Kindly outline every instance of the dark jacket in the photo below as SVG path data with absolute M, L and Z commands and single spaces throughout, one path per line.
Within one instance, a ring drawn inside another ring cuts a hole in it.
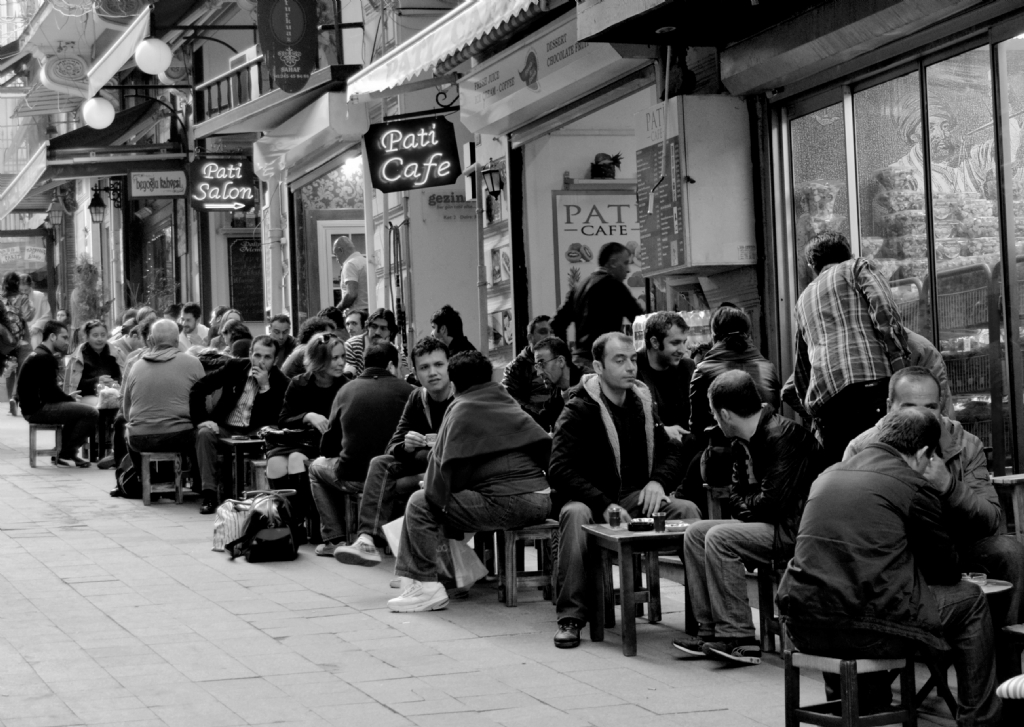
M 447 345 L 449 353 L 449 357 L 453 356 L 458 353 L 477 350 L 464 334 L 460 334 L 459 336 L 454 336 L 452 341 Z
M 512 397 L 517 400 L 528 413 L 539 414 L 545 403 L 551 399 L 555 393 L 551 389 L 543 375 L 538 375 L 534 368 L 535 360 L 531 346 L 527 345 L 520 352 L 505 368 L 501 383 Z
M 320 414 L 325 417 L 329 417 L 334 400 L 339 389 L 349 380 L 343 375 L 334 380 L 331 386 L 324 388 L 317 385 L 314 374 L 306 373 L 291 379 L 286 389 L 277 424 L 282 429 L 303 429 L 309 426 L 302 420 L 306 414 L 312 412 Z
M 582 370 L 570 361 L 566 363 L 569 368 L 569 388 L 564 392 L 554 385 L 549 385 L 552 392 L 551 396 L 545 404 L 535 413 L 524 406 L 524 410 L 529 414 L 547 431 L 551 431 L 554 427 L 565 407 L 565 403 L 573 388 L 578 385 L 582 377 Z
M 435 434 L 439 431 L 444 414 L 439 417 L 432 417 L 429 394 L 425 388 L 419 387 L 410 393 L 398 424 L 385 452 L 417 473 L 425 471 L 430 453 L 430 448 L 419 448 L 410 452 L 406 448 L 404 443 L 405 435 L 411 431 L 423 434 Z M 442 406 L 445 414 L 454 399 L 454 387 L 450 386 L 449 395 Z M 435 405 L 435 411 L 440 407 Z
M 330 415 L 330 428 L 323 438 L 321 448 L 323 456 L 338 457 L 336 475 L 339 481 L 364 481 L 370 460 L 384 453 L 389 441 L 397 426 L 413 388 L 384 369 L 368 366 L 359 376 L 342 387 L 335 396 Z
M 623 465 L 618 434 L 606 404 L 596 374 L 586 374 L 578 386 L 570 391 L 569 400 L 555 426 L 548 475 L 548 479 L 554 491 L 553 500 L 554 512 L 571 499 L 586 504 L 599 522 L 607 505 L 619 503 L 626 495 L 640 490 L 651 481 L 659 482 L 667 493 L 673 492 L 681 479 L 684 464 L 679 457 L 679 448 L 672 445 L 655 413 L 651 395 L 646 386 L 638 381 L 627 398 L 625 408 L 631 412 L 633 432 L 644 432 L 647 454 L 643 469 L 650 474 L 642 480 L 622 482 Z
M 58 363 L 56 357 L 44 346 L 40 345 L 23 363 L 17 379 L 17 392 L 23 416 L 27 419 L 46 404 L 75 401 L 72 397 L 64 393 L 58 383 Z
M 954 545 L 943 524 L 944 498 L 920 475 L 913 471 L 894 448 L 875 442 L 850 459 L 832 466 L 813 483 L 803 515 L 793 558 L 781 582 L 777 600 L 782 613 L 799 623 L 841 629 L 863 629 L 912 639 L 938 649 L 946 650 L 937 603 L 927 584 L 952 585 L 960 580 L 960 566 Z
M 247 359 L 231 359 L 221 367 L 209 373 L 194 385 L 190 394 L 189 403 L 192 421 L 196 426 L 205 421 L 211 421 L 223 425 L 235 408 L 246 386 L 251 368 L 251 361 Z M 269 371 L 269 390 L 256 396 L 250 416 L 250 428 L 255 430 L 267 426 L 275 426 L 278 421 L 288 380 L 275 366 Z M 219 390 L 223 391 L 212 412 L 207 412 L 206 397 Z
M 566 341 L 568 324 L 576 323 L 574 353 L 592 359 L 591 347 L 595 339 L 606 332 L 621 331 L 623 317 L 630 321 L 643 312 L 635 298 L 625 285 L 603 269 L 598 269 L 571 291 L 551 322 L 553 333 Z
M 757 387 L 763 401 L 777 410 L 781 405 L 780 396 L 781 384 L 776 367 L 757 350 L 747 336 L 731 335 L 715 344 L 705 355 L 694 371 L 690 384 L 689 393 L 690 411 L 689 430 L 700 437 L 707 427 L 714 426 L 716 422 L 711 412 L 707 394 L 712 381 L 721 374 L 730 370 L 741 370 L 750 375 Z
M 774 525 L 776 529 L 774 546 L 776 559 L 787 557 L 795 540 L 803 508 L 812 482 L 822 470 L 822 452 L 813 434 L 801 425 L 776 413 L 770 405 L 764 405 L 757 428 L 749 442 L 726 438 L 717 427 L 713 431 L 710 444 L 702 456 L 701 468 L 705 483 L 719 485 L 728 476 L 732 513 L 734 518 L 743 522 L 759 522 Z M 752 466 L 747 466 L 747 452 Z
M 651 366 L 646 352 L 640 352 L 637 358 L 638 379 L 647 385 L 653 396 L 659 418 L 665 426 L 681 426 L 685 429 L 689 429 L 690 417 L 690 405 L 689 396 L 691 381 L 695 368 L 695 363 L 689 357 L 684 357 L 676 367 L 672 367 L 664 371 L 657 371 Z
M 278 348 L 275 360 L 275 366 L 283 371 L 285 362 L 293 351 L 295 350 L 297 343 L 296 339 L 290 335 L 285 338 L 285 340 Z

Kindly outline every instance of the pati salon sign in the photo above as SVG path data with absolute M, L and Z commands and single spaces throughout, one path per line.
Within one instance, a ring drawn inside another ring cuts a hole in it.
M 186 175 L 184 170 L 151 172 L 147 171 L 131 172 L 129 176 L 129 193 L 131 198 L 136 199 L 165 198 L 177 198 L 184 197 L 186 192 Z
M 453 184 L 461 174 L 457 143 L 453 124 L 441 116 L 371 125 L 364 138 L 372 185 L 376 189 L 387 193 Z
M 202 211 L 235 211 L 253 208 L 256 204 L 258 188 L 251 159 L 216 160 L 206 159 L 197 159 L 190 164 L 190 189 L 189 196 L 193 207 Z

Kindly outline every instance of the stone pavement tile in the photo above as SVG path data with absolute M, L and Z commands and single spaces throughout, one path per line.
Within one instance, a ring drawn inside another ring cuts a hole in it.
M 188 704 L 195 707 L 218 702 L 215 697 L 207 692 L 201 686 L 188 682 L 153 684 L 137 690 L 138 698 L 146 707 L 171 706 L 178 704 Z
M 406 716 L 456 712 L 462 711 L 469 712 L 474 710 L 459 700 L 444 696 L 436 698 L 412 702 L 401 702 L 388 705 L 397 713 Z
M 336 674 L 347 682 L 356 684 L 367 681 L 402 678 L 412 676 L 408 672 L 394 667 L 367 653 L 358 651 L 352 651 L 342 654 L 336 666 L 331 667 L 325 666 L 329 671 Z
M 332 634 L 321 634 L 317 635 L 297 636 L 286 637 L 275 642 L 315 664 L 324 665 L 336 664 L 343 659 L 346 652 L 358 650 L 359 647 L 343 640 Z
M 365 725 L 375 727 L 407 727 L 413 724 L 410 720 L 385 706 L 375 703 L 350 705 L 342 707 L 330 706 L 315 707 L 311 710 L 331 724 L 340 727 L 351 727 L 355 725 Z
M 75 724 L 80 722 L 61 698 L 51 694 L 47 696 L 31 697 L 22 697 L 14 695 L 7 696 L 0 700 L 0 722 L 6 723 L 18 719 L 63 720 L 64 724 Z
M 419 679 L 432 689 L 449 696 L 461 699 L 468 697 L 506 693 L 516 691 L 511 687 L 488 675 L 474 672 L 467 673 L 423 676 Z
M 226 654 L 236 657 L 244 655 L 250 656 L 254 655 L 283 653 L 287 651 L 280 641 L 267 636 L 258 630 L 250 628 L 243 633 L 234 633 L 230 636 L 220 633 L 205 639 Z
M 481 712 L 519 708 L 542 706 L 542 702 L 526 694 L 519 692 L 507 692 L 503 693 L 460 697 L 459 701 L 472 711 Z
M 155 714 L 138 699 L 133 696 L 110 699 L 93 695 L 88 699 L 78 699 L 70 700 L 65 695 L 64 700 L 72 711 L 85 723 L 91 723 L 114 720 L 127 722 L 156 718 Z
M 459 663 L 474 669 L 491 668 L 524 664 L 530 661 L 525 657 L 506 649 L 494 643 L 492 639 L 474 639 L 432 643 L 439 653 L 450 657 Z
M 206 727 L 234 727 L 248 724 L 246 720 L 218 702 L 217 701 L 195 705 L 187 702 L 170 705 L 158 705 L 150 708 L 157 716 L 170 727 L 195 727 L 199 725 Z
M 459 640 L 475 639 L 476 635 L 469 630 L 440 618 L 412 618 L 418 614 L 407 614 L 393 613 L 385 609 L 368 612 L 383 623 L 420 642 L 448 642 Z
M 262 654 L 254 654 L 232 655 L 235 659 L 258 676 L 262 677 L 275 675 L 320 672 L 320 667 L 299 655 L 285 651 L 284 653 Z
M 558 710 L 542 703 L 534 706 L 495 710 L 488 712 L 487 717 L 494 722 L 511 727 L 549 727 L 555 723 L 560 727 L 584 727 L 593 723 L 583 717 Z
M 546 665 L 530 663 L 519 665 L 485 669 L 478 672 L 489 676 L 500 682 L 519 690 L 526 691 L 533 686 L 542 689 L 556 689 L 560 687 L 569 687 L 582 684 L 570 676 L 555 670 Z
M 288 698 L 297 700 L 307 707 L 336 706 L 373 703 L 374 699 L 356 687 L 346 683 L 336 676 L 325 672 L 309 674 L 269 676 L 266 680 L 288 695 Z
M 357 688 L 378 702 L 385 703 L 390 706 L 405 702 L 416 702 L 439 697 L 445 695 L 423 680 L 413 677 L 405 678 L 360 682 Z
M 489 727 L 498 724 L 489 719 L 488 713 L 460 712 L 423 715 L 413 715 L 409 718 L 419 727 Z
M 537 699 L 559 710 L 568 711 L 587 707 L 594 708 L 622 705 L 626 702 L 615 696 L 590 688 L 592 692 L 579 694 L 566 694 L 557 690 L 543 696 L 533 694 Z M 588 689 L 585 684 L 580 686 L 584 689 Z
M 585 720 L 596 727 L 672 727 L 674 718 L 659 717 L 640 707 L 630 704 L 599 707 L 591 707 L 569 710 L 568 713 L 574 716 Z

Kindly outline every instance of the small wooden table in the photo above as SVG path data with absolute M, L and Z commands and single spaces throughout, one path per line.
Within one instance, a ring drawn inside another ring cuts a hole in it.
M 685 532 L 688 526 L 697 520 L 669 521 L 679 526 L 667 528 L 665 532 L 643 531 L 630 531 L 625 527 L 614 529 L 605 524 L 583 525 L 590 547 L 595 548 L 600 555 L 601 564 L 594 609 L 590 622 L 590 634 L 592 642 L 604 641 L 604 629 L 615 625 L 614 596 L 611 574 L 612 556 L 617 555 L 619 563 L 622 618 L 622 647 L 624 656 L 635 656 L 637 652 L 636 639 L 636 604 L 645 602 L 649 604 L 648 621 L 653 624 L 661 620 L 660 595 L 657 561 L 659 551 L 681 549 Z M 634 554 L 646 554 L 648 578 L 647 591 L 638 594 L 635 589 L 633 558 Z
M 262 453 L 264 439 L 253 437 L 246 437 L 242 438 L 227 436 L 220 439 L 221 443 L 227 445 L 231 450 L 234 473 L 232 489 L 232 497 L 239 499 L 244 491 L 245 469 L 245 463 L 246 455 L 251 454 L 254 450 L 258 450 Z

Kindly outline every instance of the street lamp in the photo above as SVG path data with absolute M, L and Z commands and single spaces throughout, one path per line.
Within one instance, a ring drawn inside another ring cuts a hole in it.
M 496 199 L 501 195 L 504 184 L 503 176 L 500 169 L 496 167 L 491 167 L 482 171 L 483 182 L 488 193 Z
M 94 195 L 88 208 L 94 224 L 101 225 L 105 219 L 107 207 L 103 201 L 100 192 L 100 188 L 97 186 L 93 188 Z
M 64 207 L 56 191 L 55 192 L 46 213 L 48 222 L 55 228 L 60 228 L 63 222 L 64 212 Z

